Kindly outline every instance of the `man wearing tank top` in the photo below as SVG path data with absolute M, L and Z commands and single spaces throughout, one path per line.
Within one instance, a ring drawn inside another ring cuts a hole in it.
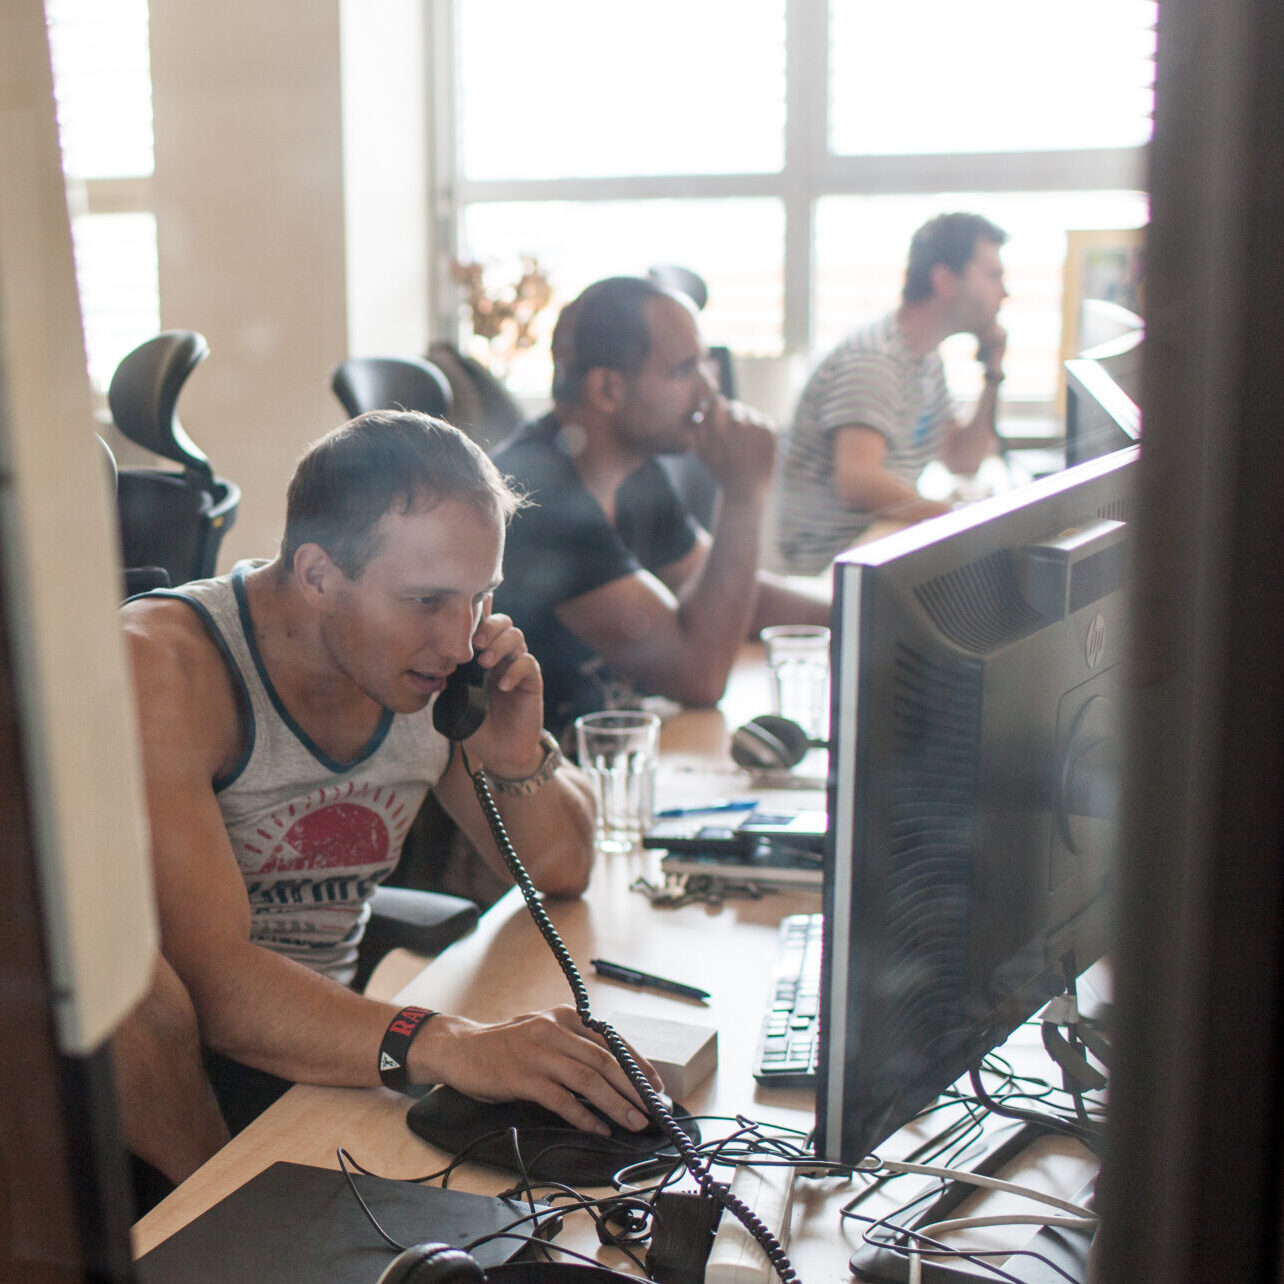
M 135 674 L 163 953 L 156 986 L 116 1045 L 122 1114 L 131 1149 L 176 1182 L 193 1170 L 228 1135 L 198 1058 L 211 1053 L 285 1081 L 344 1086 L 387 1084 L 385 1052 L 395 1042 L 408 1084 L 447 1083 L 477 1098 L 535 1100 L 583 1129 L 607 1130 L 578 1096 L 629 1128 L 645 1125 L 635 1094 L 609 1052 L 566 1007 L 485 1026 L 453 1012 L 412 1019 L 347 987 L 373 889 L 396 862 L 407 826 L 429 788 L 490 865 L 507 877 L 459 753 L 431 725 L 432 704 L 452 671 L 475 655 L 494 680 L 485 722 L 464 744 L 470 766 L 485 769 L 509 833 L 536 886 L 547 895 L 576 897 L 587 887 L 592 859 L 593 804 L 584 779 L 543 731 L 542 671 L 509 618 L 489 610 L 500 578 L 507 522 L 520 501 L 485 454 L 456 429 L 420 414 L 378 412 L 360 417 L 312 445 L 290 482 L 284 540 L 275 560 L 240 564 L 231 575 L 136 599 L 121 609 Z

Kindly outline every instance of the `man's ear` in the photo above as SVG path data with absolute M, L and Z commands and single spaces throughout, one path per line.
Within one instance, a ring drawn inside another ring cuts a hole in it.
M 293 580 L 307 602 L 320 607 L 333 593 L 338 579 L 342 574 L 323 547 L 314 543 L 304 543 L 296 550 L 293 566 Z
M 606 367 L 601 366 L 591 368 L 584 376 L 582 385 L 583 391 L 582 399 L 587 406 L 606 414 L 612 414 L 619 410 L 623 403 L 626 391 L 626 379 L 622 372 Z
M 930 277 L 935 297 L 947 302 L 952 301 L 957 292 L 961 277 L 956 273 L 945 263 L 936 263 L 930 270 Z

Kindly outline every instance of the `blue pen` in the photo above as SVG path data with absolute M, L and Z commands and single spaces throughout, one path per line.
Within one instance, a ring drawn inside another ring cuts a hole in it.
M 730 812 L 751 810 L 758 805 L 758 799 L 735 799 L 719 801 L 700 806 L 678 807 L 659 810 L 654 814 L 658 820 L 710 813 Z

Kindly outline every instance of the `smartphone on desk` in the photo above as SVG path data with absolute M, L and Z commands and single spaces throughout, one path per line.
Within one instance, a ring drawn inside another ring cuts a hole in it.
M 715 851 L 669 851 L 660 859 L 663 873 L 714 877 L 724 880 L 794 888 L 821 888 L 823 878 L 823 857 L 820 852 L 794 847 L 774 845 L 760 839 L 757 844 L 747 850 Z
M 705 853 L 723 852 L 745 854 L 757 851 L 761 843 L 821 854 L 827 825 L 826 813 L 821 810 L 782 811 L 756 808 L 742 815 L 734 816 L 697 813 L 655 821 L 643 838 L 644 847 L 662 848 L 672 852 Z

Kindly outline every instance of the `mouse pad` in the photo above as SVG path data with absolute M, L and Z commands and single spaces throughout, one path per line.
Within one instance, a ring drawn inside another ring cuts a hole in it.
M 473 1099 L 445 1086 L 436 1087 L 408 1110 L 407 1124 L 418 1136 L 452 1155 L 520 1173 L 509 1129 L 516 1127 L 524 1169 L 532 1179 L 582 1186 L 609 1186 L 615 1173 L 626 1166 L 657 1155 L 676 1156 L 676 1151 L 664 1132 L 653 1125 L 635 1134 L 615 1125 L 610 1138 L 575 1129 L 557 1115 L 530 1101 L 487 1103 Z M 670 1113 L 695 1144 L 701 1139 L 698 1127 L 689 1112 L 675 1102 Z
M 134 1269 L 141 1284 L 311 1284 L 372 1284 L 397 1254 L 378 1237 L 339 1171 L 278 1161 L 139 1259 Z M 479 1237 L 511 1225 L 529 1211 L 525 1203 L 355 1173 L 356 1186 L 387 1233 L 404 1245 L 436 1240 L 461 1248 Z M 483 1267 L 499 1266 L 525 1246 L 518 1240 L 496 1238 L 470 1251 Z M 532 1233 L 529 1221 L 516 1228 L 522 1234 Z

